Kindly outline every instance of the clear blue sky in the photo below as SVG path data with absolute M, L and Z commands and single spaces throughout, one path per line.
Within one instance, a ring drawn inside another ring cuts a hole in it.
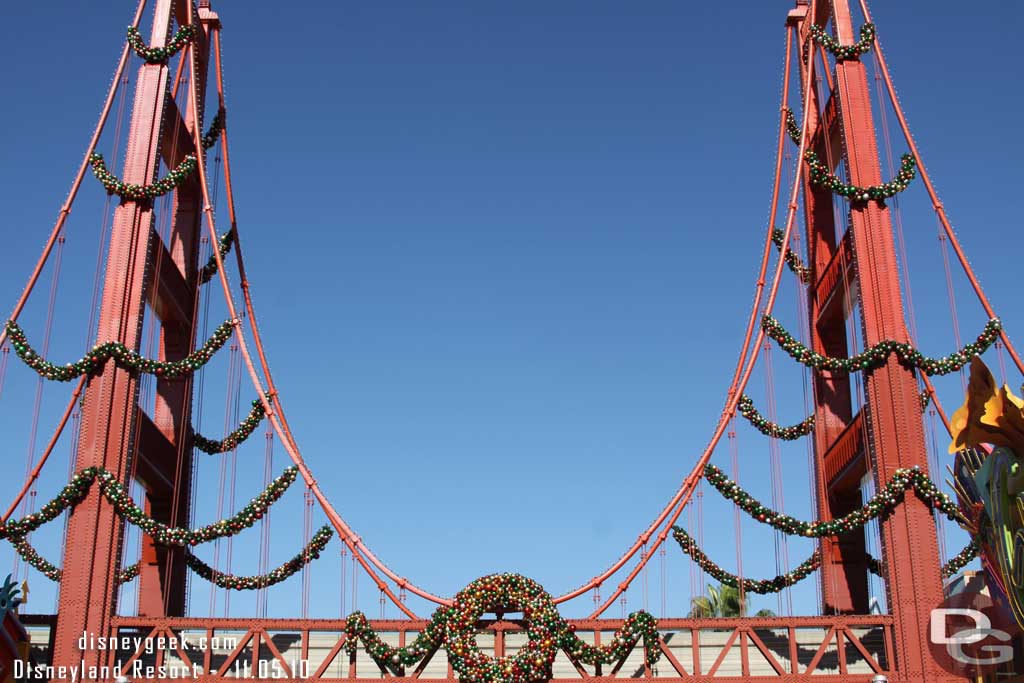
M 301 446 L 322 487 L 365 540 L 400 573 L 437 592 L 451 594 L 484 572 L 520 570 L 558 594 L 587 580 L 620 555 L 673 493 L 710 436 L 740 342 L 767 220 L 783 61 L 786 1 L 714 3 L 588 1 L 495 3 L 394 1 L 282 3 L 224 0 L 215 4 L 222 17 L 234 177 L 252 287 L 278 382 Z M 1021 262 L 1019 38 L 1024 12 L 1018 3 L 991 3 L 979 12 L 963 2 L 876 3 L 875 18 L 911 127 L 966 249 L 1012 335 L 1024 340 L 1019 287 Z M 134 7 L 131 3 L 13 3 L 0 49 L 7 70 L 0 191 L 4 217 L 0 301 L 9 310 L 41 248 L 88 140 Z M 68 228 L 50 356 L 63 363 L 82 355 L 104 195 L 88 176 Z M 955 348 L 934 218 L 918 180 L 901 203 L 923 351 L 940 356 Z M 8 473 L 0 487 L 5 507 L 24 471 L 36 380 L 15 358 L 8 369 L 0 407 Z M 288 559 L 301 546 L 301 490 L 296 485 L 273 515 L 271 566 Z M 707 552 L 730 571 L 736 564 L 732 509 L 711 496 L 706 501 Z M 742 483 L 768 501 L 768 441 L 744 425 L 739 431 Z M 205 372 L 200 430 L 215 438 L 224 432 L 225 352 Z M 810 518 L 806 452 L 803 444 L 784 447 L 786 511 Z M 775 387 L 781 423 L 804 418 L 803 373 L 775 352 Z M 313 617 L 339 614 L 337 542 L 313 570 Z M 771 533 L 744 519 L 744 573 L 762 578 L 776 574 Z M 263 486 L 262 435 L 239 449 L 238 503 Z M 683 615 L 689 599 L 689 563 L 671 546 L 668 555 L 668 613 Z M 214 520 L 220 463 L 202 454 L 199 523 Z M 44 445 L 71 388 L 46 385 L 35 453 Z M 985 318 L 958 276 L 957 301 L 964 337 L 976 335 Z M 299 616 L 298 578 L 271 592 L 270 614 Z M 259 531 L 253 529 L 234 547 L 234 572 L 255 572 Z M 41 340 L 47 306 L 47 278 L 22 319 L 31 337 Z M 66 438 L 39 488 L 40 504 L 67 479 Z M 31 612 L 52 610 L 53 590 L 33 571 Z M 796 293 L 788 276 L 778 315 L 794 326 Z M 794 611 L 815 611 L 813 581 L 794 592 Z M 210 602 L 203 582 L 193 581 L 192 613 L 205 616 Z M 58 539 L 40 531 L 39 550 L 59 564 Z M 651 570 L 650 610 L 661 611 L 658 563 Z M 959 405 L 959 379 L 940 384 L 947 406 Z M 812 551 L 812 544 L 796 540 L 790 548 L 792 566 Z M 360 590 L 359 607 L 377 615 L 375 591 Z M 251 596 L 232 598 L 231 615 L 251 612 Z M 750 392 L 764 405 L 764 378 L 757 372 Z M 629 611 L 644 606 L 639 585 L 629 592 Z M 592 604 L 586 597 L 565 611 L 580 615 Z M 0 569 L 13 566 L 13 552 L 0 549 Z M 950 534 L 950 555 L 963 545 L 963 534 Z M 778 608 L 775 598 L 760 598 L 754 607 Z M 223 305 L 213 304 L 211 321 L 223 319 Z M 136 559 L 133 535 L 125 562 Z M 729 467 L 724 447 L 714 461 Z M 109 134 L 100 151 L 113 154 Z M 285 465 L 278 445 L 274 469 Z

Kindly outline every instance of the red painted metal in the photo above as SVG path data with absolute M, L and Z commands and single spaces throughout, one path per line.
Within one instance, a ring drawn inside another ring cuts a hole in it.
M 863 419 L 854 420 L 848 377 L 822 373 L 815 385 L 816 413 L 816 465 L 821 515 L 826 518 L 841 515 L 860 505 L 859 476 L 844 476 L 843 470 L 857 466 L 853 459 L 860 458 L 859 471 L 871 470 L 879 490 L 898 468 L 919 466 L 926 470 L 928 461 L 916 381 L 913 373 L 891 358 L 886 365 L 866 374 Z M 819 275 L 811 305 L 811 335 L 817 350 L 829 355 L 845 356 L 850 301 L 858 301 L 865 348 L 884 339 L 909 340 L 904 317 L 893 234 L 888 207 L 872 201 L 849 209 L 849 231 L 837 246 L 830 195 L 807 185 L 805 212 L 810 233 L 808 258 Z M 931 509 L 911 498 L 881 522 L 888 603 L 894 621 L 896 666 L 903 681 L 955 680 L 928 655 L 928 611 L 943 600 L 936 527 Z M 866 69 L 858 59 L 836 63 L 833 88 L 829 88 L 829 110 L 837 110 L 836 130 L 827 119 L 814 138 L 821 158 L 828 159 L 833 168 L 843 159 L 852 184 L 864 186 L 882 182 Z M 865 612 L 867 607 L 867 574 L 863 535 L 825 544 L 823 587 L 826 612 Z M 850 44 L 856 40 L 847 0 L 832 0 L 830 14 L 822 13 L 816 23 L 823 26 L 830 20 L 839 43 Z M 866 422 L 863 439 L 850 436 L 859 422 Z M 812 20 L 801 18 L 801 36 L 807 37 Z M 804 82 L 805 89 L 817 91 L 820 83 Z M 863 445 L 856 456 L 849 450 L 860 441 Z M 841 140 L 841 155 L 833 153 Z M 805 116 L 818 118 L 812 109 Z
M 562 650 L 556 660 L 553 682 L 584 681 L 598 683 L 636 677 L 673 683 L 697 681 L 803 683 L 814 681 L 863 683 L 878 673 L 895 680 L 891 634 L 893 619 L 887 615 L 861 616 L 706 619 L 664 619 L 659 622 L 659 646 L 664 658 L 654 667 L 646 666 L 639 646 L 607 671 L 576 662 Z M 440 660 L 442 650 L 433 651 L 413 669 L 400 671 L 400 676 L 383 669 L 362 652 L 350 656 L 345 650 L 345 620 L 307 619 L 170 618 L 114 617 L 110 634 L 143 638 L 142 642 L 120 652 L 116 660 L 132 681 L 158 680 L 156 676 L 132 675 L 161 664 L 199 670 L 202 680 L 211 682 L 237 680 L 237 675 L 277 666 L 282 675 L 273 680 L 366 683 L 383 679 L 393 682 L 457 683 L 450 665 Z M 508 654 L 507 645 L 514 636 L 521 645 L 524 628 L 522 620 L 486 619 L 476 623 L 482 647 L 498 656 Z M 374 630 L 396 643 L 408 642 L 428 624 L 423 620 L 372 620 Z M 581 638 L 600 644 L 601 634 L 617 630 L 624 622 L 614 619 L 582 619 L 569 621 Z M 23 619 L 30 626 L 52 625 L 52 618 L 29 615 Z M 145 639 L 164 639 L 164 645 L 146 649 Z
M 178 360 L 194 348 L 200 193 L 199 183 L 193 179 L 176 190 L 168 245 L 154 231 L 152 201 L 122 201 L 115 211 L 100 312 L 97 340 L 117 340 L 131 348 L 138 349 L 147 301 L 160 319 L 160 360 Z M 191 473 L 190 422 L 191 380 L 157 381 L 153 429 L 142 429 L 150 420 L 137 405 L 138 379 L 112 362 L 87 383 L 75 469 L 101 465 L 124 483 L 136 473 L 146 492 L 145 511 L 158 520 L 175 526 L 188 524 L 188 490 Z M 102 665 L 108 653 L 90 648 L 81 651 L 77 643 L 83 633 L 108 634 L 117 594 L 114 578 L 122 555 L 123 524 L 95 487 L 69 517 L 67 538 L 76 540 L 65 544 L 57 626 L 54 635 L 53 664 L 58 665 Z M 146 63 L 139 67 L 123 175 L 126 182 L 148 185 L 157 174 L 161 158 L 169 167 L 194 148 L 191 132 L 201 125 L 190 113 L 176 126 L 167 122 L 182 120 L 168 89 L 168 66 Z M 144 539 L 140 587 L 140 614 L 158 616 L 184 613 L 185 573 L 182 551 L 154 545 L 148 538 Z M 150 45 L 164 45 L 175 17 L 179 23 L 189 23 L 189 4 L 157 0 Z M 201 36 L 188 51 L 205 54 L 206 39 Z M 205 92 L 205 87 L 192 88 L 190 96 Z M 174 134 L 183 124 L 185 133 Z

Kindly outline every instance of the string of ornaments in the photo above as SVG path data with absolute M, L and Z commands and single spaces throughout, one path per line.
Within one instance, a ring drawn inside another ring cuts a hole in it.
M 646 662 L 653 665 L 661 656 L 658 640 L 657 622 L 651 614 L 641 611 L 630 614 L 608 644 L 599 647 L 586 643 L 574 634 L 574 628 L 561 617 L 550 595 L 536 582 L 519 574 L 503 573 L 478 578 L 458 593 L 450 606 L 439 606 L 423 630 L 412 643 L 403 647 L 395 647 L 384 642 L 361 612 L 355 612 L 347 618 L 345 648 L 353 656 L 360 643 L 371 657 L 398 676 L 404 675 L 403 668 L 413 664 L 440 647 L 444 646 L 449 661 L 463 683 L 527 683 L 551 678 L 551 665 L 560 649 L 576 663 L 594 665 L 621 662 L 642 640 Z M 528 641 L 513 655 L 494 658 L 483 653 L 476 642 L 477 622 L 486 612 L 522 612 Z
M 737 411 L 762 433 L 770 437 L 790 441 L 798 439 L 809 434 L 814 430 L 815 422 L 815 415 L 811 415 L 798 424 L 790 426 L 782 426 L 765 418 L 755 407 L 752 399 L 744 394 L 737 403 Z
M 835 56 L 836 61 L 844 61 L 858 58 L 870 50 L 876 38 L 876 29 L 873 23 L 866 23 L 859 29 L 859 40 L 851 45 L 843 45 L 829 34 L 820 26 L 813 23 L 810 28 L 810 37 Z
M 253 400 L 252 408 L 240 425 L 222 440 L 211 440 L 198 433 L 193 433 L 193 446 L 200 451 L 212 455 L 231 451 L 248 438 L 255 430 L 265 417 L 265 410 L 262 403 L 258 400 Z
M 177 188 L 188 179 L 198 166 L 195 154 L 191 153 L 185 155 L 176 167 L 168 172 L 167 176 L 147 185 L 142 185 L 124 182 L 107 169 L 103 155 L 94 151 L 88 158 L 94 174 L 109 194 L 116 195 L 126 200 L 140 200 L 157 198 Z M 223 130 L 225 113 L 221 108 L 214 118 L 208 131 L 201 139 L 202 146 L 205 151 L 215 145 Z
M 90 374 L 102 367 L 108 359 L 113 358 L 116 364 L 131 371 L 155 375 L 164 379 L 174 379 L 189 375 L 204 366 L 221 347 L 226 343 L 233 333 L 232 321 L 226 321 L 219 326 L 200 348 L 195 350 L 183 359 L 174 361 L 158 361 L 146 358 L 119 342 L 108 342 L 96 346 L 85 356 L 79 360 L 65 365 L 58 365 L 44 359 L 31 347 L 22 329 L 13 321 L 7 321 L 7 329 L 11 344 L 18 356 L 31 368 L 45 379 L 66 382 L 83 375 Z
M 786 106 L 783 110 L 785 114 L 785 124 L 787 132 L 792 141 L 799 146 L 802 138 L 802 131 L 796 120 L 794 112 Z
M 333 535 L 333 529 L 326 525 L 317 531 L 303 550 L 285 563 L 265 574 L 249 576 L 238 576 L 216 570 L 191 553 L 186 553 L 185 558 L 186 565 L 197 575 L 221 588 L 236 590 L 254 590 L 269 587 L 284 581 L 292 576 L 313 560 L 317 559 Z
M 133 26 L 127 27 L 127 41 L 137 55 L 150 64 L 164 64 L 195 38 L 195 29 L 190 23 L 179 27 L 165 47 L 151 48 L 146 44 L 137 28 Z
M 900 168 L 893 180 L 882 184 L 862 187 L 846 183 L 836 175 L 831 173 L 827 165 L 820 161 L 817 154 L 812 150 L 807 150 L 804 156 L 810 171 L 809 175 L 811 183 L 829 189 L 834 193 L 847 198 L 854 202 L 866 202 L 870 200 L 881 201 L 905 190 L 916 176 L 916 159 L 911 153 L 902 154 Z
M 51 581 L 58 582 L 62 579 L 62 570 L 41 556 L 24 536 L 11 536 L 8 540 L 21 558 Z M 138 576 L 141 572 L 141 559 L 134 564 L 120 570 L 115 575 L 115 583 L 120 584 L 129 582 Z
M 922 501 L 954 521 L 962 520 L 958 506 L 948 495 L 940 491 L 934 483 L 917 467 L 909 469 L 897 469 L 887 484 L 861 507 L 839 518 L 824 521 L 806 522 L 776 511 L 766 506 L 748 493 L 736 482 L 730 479 L 717 467 L 709 463 L 704 470 L 706 480 L 725 498 L 732 501 L 751 517 L 784 533 L 812 538 L 819 538 L 847 534 L 892 511 L 904 498 L 905 492 L 912 489 Z
M 30 514 L 19 520 L 12 520 L 0 525 L 0 539 L 9 538 L 23 537 L 47 523 L 57 518 L 63 511 L 79 502 L 87 493 L 98 473 L 98 468 L 90 467 L 82 470 L 74 475 L 55 497 L 43 505 L 38 512 Z
M 698 546 L 693 538 L 681 527 L 673 526 L 673 536 L 683 551 L 688 555 L 709 575 L 724 585 L 739 588 L 746 592 L 761 594 L 776 593 L 805 579 L 821 567 L 821 551 L 815 550 L 811 556 L 791 571 L 766 580 L 743 579 L 727 571 L 710 560 Z
M 967 364 L 973 356 L 982 354 L 998 339 L 1002 322 L 997 318 L 990 319 L 975 341 L 967 344 L 959 351 L 941 358 L 931 358 L 923 355 L 910 344 L 889 340 L 883 340 L 862 352 L 849 358 L 836 358 L 825 356 L 811 350 L 797 340 L 773 317 L 766 315 L 762 319 L 762 327 L 766 334 L 773 339 L 793 358 L 802 364 L 815 370 L 854 372 L 876 368 L 884 365 L 890 354 L 894 353 L 903 365 L 920 369 L 927 375 L 945 375 L 959 370 Z
M 207 262 L 199 271 L 199 280 L 200 284 L 205 284 L 209 282 L 218 271 L 217 259 L 212 253 Z M 235 232 L 233 228 L 220 237 L 218 241 L 218 250 L 222 261 L 230 250 L 235 238 Z
M 794 251 L 787 247 L 784 253 L 783 257 L 788 267 L 798 278 L 802 282 L 806 284 L 811 281 L 811 268 L 805 265 L 799 255 Z M 783 241 L 784 233 L 781 229 L 775 228 L 772 232 L 771 239 L 778 249 L 781 250 Z
M 123 485 L 115 479 L 112 473 L 104 470 L 97 474 L 103 494 L 123 519 L 137 527 L 161 545 L 176 546 L 193 546 L 220 538 L 233 535 L 252 526 L 263 517 L 270 505 L 277 501 L 295 480 L 299 469 L 295 466 L 290 466 L 263 491 L 233 516 L 196 529 L 187 529 L 179 527 L 171 527 L 148 516 L 132 499 Z

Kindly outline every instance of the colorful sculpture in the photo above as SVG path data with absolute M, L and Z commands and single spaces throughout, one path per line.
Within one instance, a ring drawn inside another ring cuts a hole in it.
M 1017 624 L 1024 628 L 1024 401 L 1013 394 L 1007 386 L 998 387 L 990 371 L 977 356 L 971 360 L 970 378 L 965 403 L 952 416 L 952 441 L 948 450 L 958 454 L 954 471 L 955 485 L 971 534 L 981 540 L 983 560 L 1002 592 Z

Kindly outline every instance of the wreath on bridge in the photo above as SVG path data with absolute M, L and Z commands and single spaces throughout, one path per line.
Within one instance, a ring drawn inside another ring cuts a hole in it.
M 356 612 L 348 617 L 346 628 L 346 648 L 350 654 L 355 653 L 361 640 L 367 652 L 381 665 L 402 676 L 401 667 L 413 664 L 443 645 L 453 668 L 458 672 L 460 680 L 475 683 L 524 683 L 551 678 L 551 666 L 560 648 L 575 662 L 589 664 L 609 664 L 622 661 L 642 638 L 647 664 L 654 664 L 660 657 L 656 619 L 644 611 L 631 613 L 608 645 L 598 646 L 587 644 L 575 635 L 574 630 L 560 615 L 550 595 L 535 581 L 518 574 L 504 573 L 485 576 L 474 581 L 456 595 L 451 605 L 437 609 L 428 624 L 412 644 L 402 647 L 389 646 L 374 631 L 364 614 Z M 505 613 L 523 612 L 528 642 L 512 656 L 493 658 L 483 653 L 476 642 L 477 622 L 487 612 Z

